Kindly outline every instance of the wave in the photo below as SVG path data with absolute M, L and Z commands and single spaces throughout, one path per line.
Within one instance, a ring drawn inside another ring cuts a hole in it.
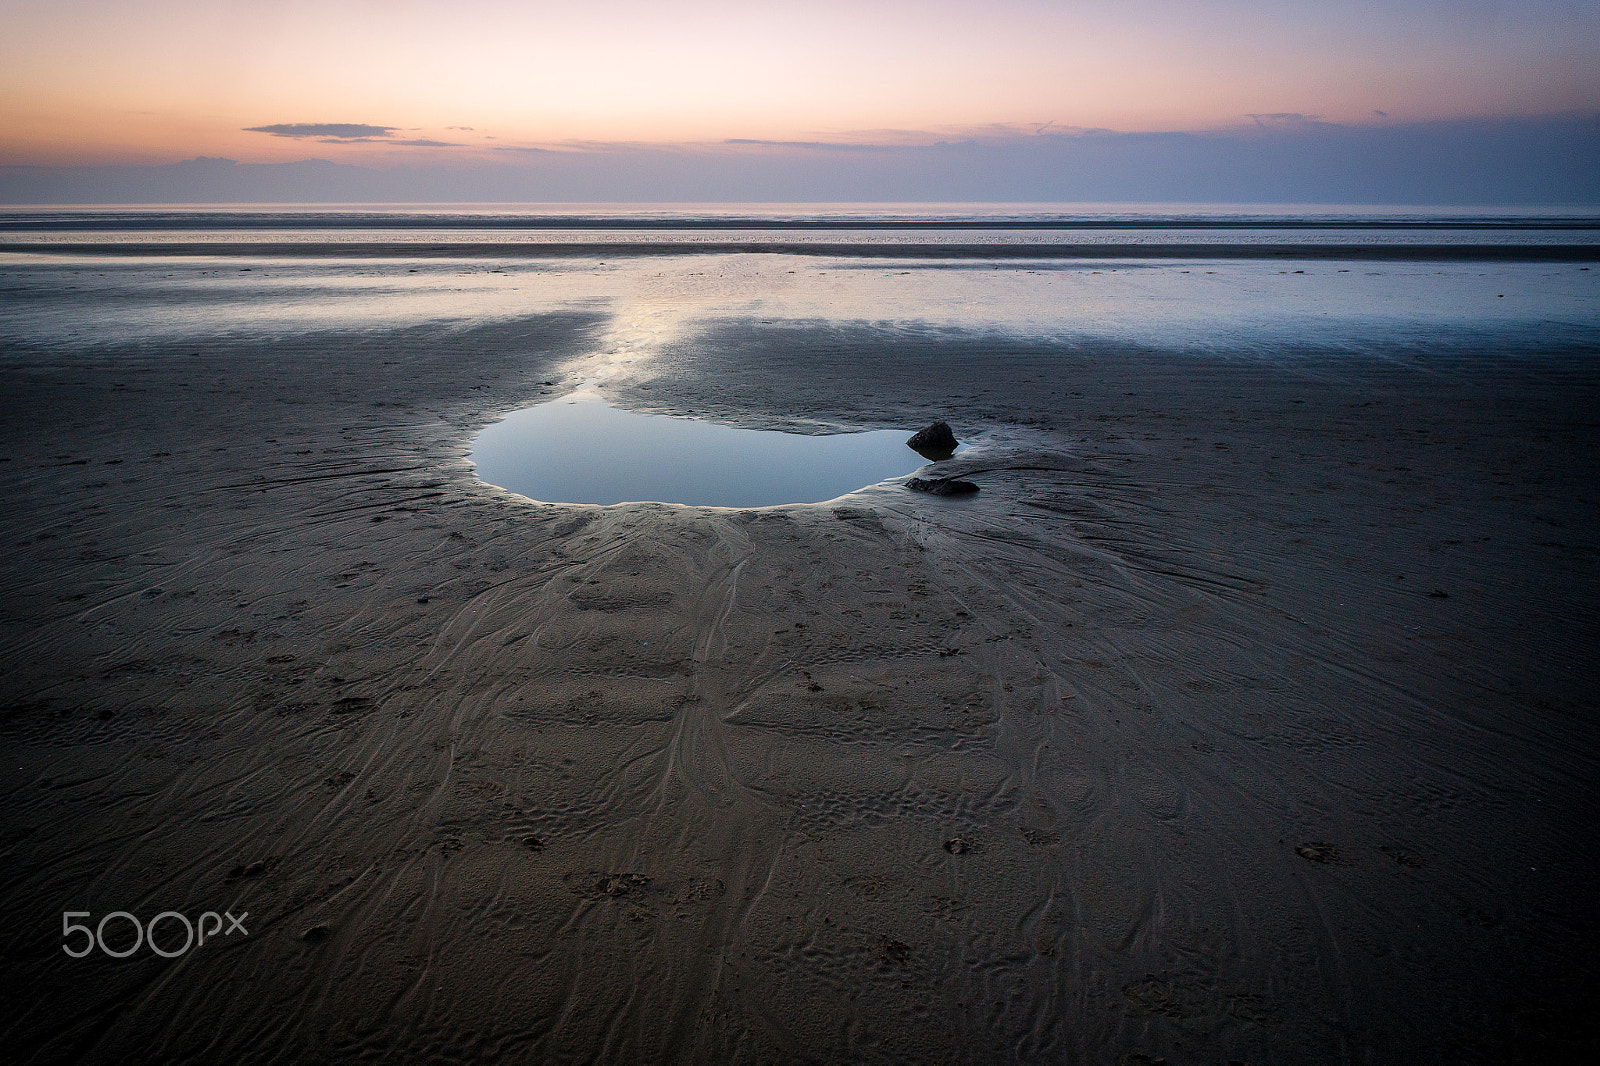
M 10 242 L 0 242 L 0 253 L 132 257 L 176 256 L 281 259 L 499 259 L 759 254 L 880 259 L 1009 260 L 1207 260 L 1229 259 L 1389 261 L 1600 262 L 1600 244 L 1372 243 L 1049 243 L 995 244 L 741 241 L 733 242 L 636 241 L 599 243 L 339 242 Z
M 788 207 L 762 210 L 725 206 L 688 210 L 659 207 L 623 207 L 602 211 L 581 211 L 543 204 L 540 208 L 507 209 L 359 208 L 344 207 L 277 209 L 157 208 L 25 208 L 0 211 L 0 232 L 71 232 L 403 231 L 694 231 L 767 230 L 796 232 L 858 230 L 905 231 L 1195 231 L 1493 231 L 1546 233 L 1600 231 L 1600 216 L 1534 212 L 1454 213 L 1420 209 L 1275 211 L 1253 208 L 1194 210 L 1077 210 L 986 207 L 958 210 L 906 207 Z

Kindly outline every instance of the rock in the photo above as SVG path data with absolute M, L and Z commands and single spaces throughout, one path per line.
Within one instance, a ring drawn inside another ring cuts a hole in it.
M 905 484 L 908 489 L 946 497 L 971 495 L 979 492 L 979 486 L 972 482 L 953 478 L 924 479 L 911 477 Z
M 907 442 L 908 446 L 930 460 L 937 461 L 949 458 L 954 452 L 958 443 L 949 425 L 942 420 L 936 422 L 914 434 Z

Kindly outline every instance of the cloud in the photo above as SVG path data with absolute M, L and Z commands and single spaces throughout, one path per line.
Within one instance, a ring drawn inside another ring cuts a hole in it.
M 436 148 L 465 146 L 458 143 L 421 138 L 394 140 L 394 133 L 401 132 L 401 128 L 363 124 L 331 123 L 325 124 L 289 123 L 247 128 L 246 132 L 264 132 L 276 137 L 309 138 L 325 144 L 342 144 L 377 143 L 394 146 Z M 455 130 L 463 127 L 448 127 Z
M 317 138 L 335 142 L 367 140 L 390 137 L 395 131 L 395 127 L 345 123 L 285 123 L 246 128 L 245 132 L 262 132 L 276 137 L 299 138 Z
M 1029 125 L 1004 136 L 991 126 L 969 140 L 891 146 L 883 136 L 869 150 L 817 140 L 643 144 L 587 142 L 495 146 L 494 161 L 471 158 L 470 151 L 368 152 L 381 166 L 315 161 L 251 164 L 204 158 L 161 166 L 23 167 L 0 165 L 0 203 L 487 202 L 923 201 L 1356 204 L 1600 204 L 1600 112 L 1530 118 L 1334 124 L 1299 116 L 1268 116 L 1212 131 L 1089 132 L 1076 136 Z M 412 131 L 401 128 L 373 143 L 395 146 Z
M 1108 131 L 1063 125 L 1052 120 L 1047 122 L 1009 123 L 940 126 L 924 129 L 893 128 L 816 131 L 812 139 L 768 140 L 753 138 L 728 138 L 719 143 L 726 145 L 757 146 L 838 151 L 857 150 L 883 151 L 962 144 L 987 144 L 1008 143 L 1019 138 L 1074 138 Z
M 1319 116 L 1296 113 L 1251 113 L 1246 116 L 1253 120 L 1259 128 L 1280 130 L 1309 129 L 1326 124 L 1321 122 Z
M 835 151 L 876 151 L 883 150 L 885 146 L 879 144 L 842 142 L 769 140 L 745 138 L 728 138 L 721 143 L 730 146 Z

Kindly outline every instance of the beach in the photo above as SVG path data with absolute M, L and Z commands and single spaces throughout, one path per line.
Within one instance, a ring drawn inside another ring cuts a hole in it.
M 0 1037 L 10 1062 L 477 1061 L 1282 1063 L 1556 1061 L 1594 1050 L 1597 763 L 1600 620 L 1600 340 L 1590 273 L 1559 256 L 1440 281 L 1476 308 L 1470 321 L 1432 296 L 1354 326 L 1320 327 L 1323 295 L 1269 320 L 1302 269 L 1378 308 L 1406 281 L 1333 277 L 1337 257 L 1217 265 L 1199 254 L 1114 283 L 1093 262 L 1049 278 L 1044 263 L 877 263 L 729 249 L 722 255 L 640 255 L 625 278 L 599 259 L 430 266 L 476 310 L 448 321 L 349 304 L 240 332 L 230 303 L 180 337 L 164 325 L 163 272 L 210 270 L 238 290 L 241 260 L 96 262 L 80 306 L 36 248 L 6 262 L 6 301 L 20 320 L 0 350 L 0 562 L 6 1019 Z M 739 510 L 643 503 L 601 507 L 535 502 L 478 481 L 467 458 L 478 431 L 514 410 L 567 395 L 587 380 L 627 410 L 810 433 L 949 425 L 972 447 L 943 466 L 982 486 L 974 499 L 936 499 L 888 481 L 824 504 Z M 63 952 L 62 913 L 242 913 L 247 928 L 176 956 Z M 1088 337 L 1034 327 L 1067 314 L 1049 279 L 1095 316 L 1138 293 L 1149 315 Z M 1190 345 L 1207 300 L 1170 304 L 1159 285 L 1227 283 L 1246 309 Z M 410 300 L 405 262 L 383 265 L 382 299 Z M 721 270 L 716 307 L 673 318 Z M 1581 312 L 1526 310 L 1560 285 Z M 605 302 L 624 282 L 651 301 Z

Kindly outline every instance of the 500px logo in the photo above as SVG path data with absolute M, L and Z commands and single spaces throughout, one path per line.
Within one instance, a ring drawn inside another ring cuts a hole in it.
M 91 917 L 91 912 L 63 912 L 63 940 L 80 933 L 87 939 L 78 951 L 70 943 L 62 945 L 65 953 L 75 958 L 84 958 L 98 946 L 103 953 L 114 958 L 124 958 L 133 954 L 147 942 L 152 952 L 166 958 L 175 958 L 184 954 L 193 946 L 203 946 L 208 936 L 214 938 L 219 932 L 225 937 L 236 931 L 248 936 L 243 920 L 249 916 L 247 911 L 236 917 L 226 910 L 221 916 L 213 911 L 204 912 L 199 918 L 198 927 L 180 912 L 167 911 L 156 914 L 145 927 L 131 912 L 114 911 L 104 915 L 92 932 L 89 926 L 76 923 L 74 919 Z M 119 918 L 132 927 L 135 937 L 131 946 L 117 950 L 108 945 L 105 938 L 106 924 Z M 181 923 L 184 930 L 182 946 L 175 949 L 158 945 L 156 938 L 157 926 L 164 921 Z M 223 914 L 229 923 L 224 931 Z

